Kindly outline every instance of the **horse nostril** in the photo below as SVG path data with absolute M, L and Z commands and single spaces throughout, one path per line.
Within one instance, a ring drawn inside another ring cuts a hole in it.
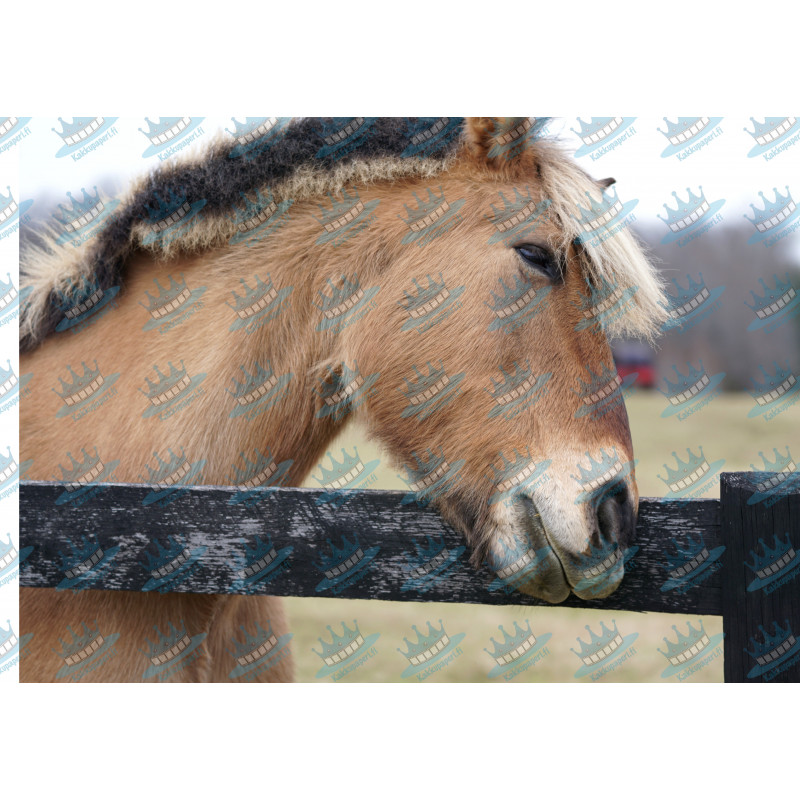
M 633 537 L 635 526 L 635 513 L 630 491 L 625 483 L 618 482 L 605 487 L 600 497 L 596 508 L 597 526 L 601 543 L 606 544 L 616 542 L 623 547 L 628 545 Z

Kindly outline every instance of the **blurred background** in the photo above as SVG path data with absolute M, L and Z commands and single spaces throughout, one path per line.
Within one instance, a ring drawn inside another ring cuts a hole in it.
M 800 457 L 800 403 L 783 404 L 773 417 L 759 412 L 756 400 L 778 376 L 800 376 L 800 231 L 792 231 L 772 244 L 757 232 L 752 221 L 792 202 L 791 193 L 800 193 L 800 122 L 759 118 L 582 118 L 554 119 L 547 128 L 574 149 L 576 160 L 596 178 L 616 177 L 615 193 L 624 202 L 637 200 L 631 215 L 632 229 L 647 245 L 669 283 L 668 290 L 677 307 L 706 289 L 711 301 L 664 334 L 655 347 L 628 341 L 613 342 L 618 371 L 636 376 L 627 399 L 641 496 L 665 495 L 665 464 L 674 465 L 673 451 L 684 458 L 701 447 L 708 460 L 724 459 L 723 471 L 764 469 L 761 452 L 774 459 L 773 449 Z M 337 630 L 356 619 L 363 635 L 378 633 L 375 656 L 342 679 L 346 681 L 398 681 L 407 661 L 397 650 L 406 636 L 415 641 L 412 624 L 423 630 L 441 620 L 448 634 L 464 633 L 461 655 L 429 681 L 486 681 L 495 661 L 483 650 L 492 648 L 490 637 L 503 641 L 498 625 L 508 630 L 529 620 L 534 635 L 551 634 L 547 655 L 514 681 L 571 681 L 580 663 L 572 648 L 578 649 L 577 639 L 614 619 L 622 635 L 637 633 L 636 654 L 603 681 L 659 681 L 667 662 L 658 649 L 676 624 L 684 631 L 689 620 L 679 615 L 615 613 L 540 607 L 502 607 L 291 598 L 287 600 L 299 680 L 313 681 L 322 663 L 311 647 L 319 648 L 319 637 L 330 639 L 328 624 Z M 117 119 L 114 136 L 79 160 L 55 156 L 62 143 L 58 119 L 34 118 L 28 124 L 29 133 L 19 144 L 19 185 L 11 189 L 18 201 L 34 200 L 27 212 L 27 226 L 49 218 L 60 202 L 96 186 L 108 197 L 124 189 L 131 177 L 159 165 L 159 156 L 148 155 L 145 119 Z M 380 458 L 376 488 L 407 489 L 395 470 L 358 427 L 350 427 L 330 446 L 333 452 L 356 445 L 362 458 Z M 694 198 L 704 197 L 713 209 L 714 224 L 693 238 L 671 236 L 669 210 L 677 212 Z M 721 390 L 705 405 L 689 403 L 677 414 L 668 397 L 679 391 L 681 376 L 695 376 L 704 371 Z M 217 133 L 226 137 L 234 128 L 233 118 L 205 118 L 193 130 L 192 147 L 200 147 Z M 687 679 L 693 682 L 723 680 L 720 657 Z M 755 311 L 777 302 L 785 305 L 765 321 Z M 721 632 L 721 618 L 703 619 L 709 636 Z M 774 230 L 790 230 L 794 219 L 790 213 Z M 311 473 L 304 485 L 319 488 Z M 718 494 L 718 483 L 706 495 Z

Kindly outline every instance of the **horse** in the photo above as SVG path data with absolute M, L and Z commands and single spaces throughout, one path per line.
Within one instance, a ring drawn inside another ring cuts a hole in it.
M 83 244 L 68 246 L 104 201 L 87 193 L 55 223 L 26 235 L 20 257 L 26 296 L 20 319 L 22 370 L 33 375 L 21 409 L 21 457 L 32 464 L 26 477 L 85 487 L 112 474 L 114 481 L 158 483 L 169 466 L 184 483 L 240 484 L 249 464 L 270 462 L 247 486 L 298 485 L 319 461 L 346 422 L 357 418 L 407 476 L 410 493 L 465 536 L 473 566 L 487 564 L 506 585 L 553 604 L 575 595 L 599 599 L 615 591 L 624 576 L 624 555 L 633 538 L 638 502 L 630 429 L 608 339 L 613 333 L 653 337 L 666 316 L 662 281 L 634 235 L 615 216 L 620 208 L 613 179 L 596 180 L 581 169 L 541 118 L 269 119 L 245 135 L 217 138 L 202 151 L 162 165 L 135 183 Z M 95 630 L 117 630 L 116 655 L 91 680 L 142 681 L 149 663 L 168 660 L 195 631 L 205 634 L 192 661 L 169 681 L 228 681 L 232 641 L 257 626 L 279 638 L 289 630 L 278 597 L 22 588 L 20 629 L 34 634 L 20 669 L 22 681 L 49 681 L 68 651 L 92 649 Z M 293 679 L 291 654 L 257 677 L 265 682 Z M 112 373 L 114 399 L 75 412 Z M 203 473 L 185 475 L 186 465 L 201 460 Z M 166 644 L 147 648 L 154 629 Z M 181 621 L 183 638 L 163 634 Z M 84 620 L 84 634 L 62 639 Z

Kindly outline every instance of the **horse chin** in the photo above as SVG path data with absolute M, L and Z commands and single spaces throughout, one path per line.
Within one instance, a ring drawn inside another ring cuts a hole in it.
M 572 586 L 572 592 L 578 597 L 584 600 L 597 600 L 605 598 L 609 596 L 615 592 L 619 586 L 624 576 L 624 566 L 620 565 L 602 579 L 597 581 L 579 580 Z
M 567 599 L 570 593 L 570 587 L 563 579 L 563 572 L 561 578 L 554 574 L 552 577 L 546 576 L 519 586 L 519 591 L 526 595 L 539 599 L 552 604 L 558 604 Z

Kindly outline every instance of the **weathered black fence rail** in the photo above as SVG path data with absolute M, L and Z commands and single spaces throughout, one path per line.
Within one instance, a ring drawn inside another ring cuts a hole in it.
M 177 487 L 170 489 L 128 484 L 102 484 L 70 489 L 60 483 L 22 482 L 20 496 L 21 542 L 21 586 L 42 587 L 255 594 L 525 605 L 545 604 L 510 589 L 485 568 L 472 569 L 462 539 L 431 510 L 403 503 L 404 493 L 383 491 L 329 494 L 321 490 L 283 488 L 254 494 L 227 487 Z M 622 585 L 609 599 L 592 601 L 570 597 L 565 606 L 723 616 L 726 681 L 800 681 L 800 578 L 800 554 L 792 543 L 800 543 L 800 487 L 761 473 L 730 473 L 721 475 L 721 500 L 641 500 L 635 549 L 631 551 Z

